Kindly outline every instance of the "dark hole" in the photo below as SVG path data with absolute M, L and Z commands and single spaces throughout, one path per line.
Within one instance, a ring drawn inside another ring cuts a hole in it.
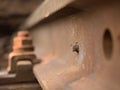
M 109 29 L 106 29 L 103 37 L 103 45 L 104 53 L 107 58 L 110 58 L 112 56 L 113 46 L 113 41 L 111 33 Z

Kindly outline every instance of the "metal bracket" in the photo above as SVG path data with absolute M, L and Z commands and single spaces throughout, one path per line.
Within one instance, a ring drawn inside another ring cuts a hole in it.
M 12 51 L 9 55 L 8 61 L 8 65 L 7 70 L 1 71 L 0 72 L 0 82 L 1 80 L 0 84 L 10 84 L 20 82 L 36 82 L 36 80 L 32 71 L 33 67 L 33 65 L 39 63 L 40 61 L 40 59 L 39 61 L 34 53 L 34 48 L 32 44 L 32 39 L 29 35 L 29 32 L 27 31 L 20 31 L 16 34 L 18 35 L 13 38 L 13 47 L 12 45 L 13 50 Z

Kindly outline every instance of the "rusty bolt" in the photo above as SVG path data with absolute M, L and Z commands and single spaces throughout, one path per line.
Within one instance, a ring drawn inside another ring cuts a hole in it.
M 34 49 L 32 43 L 32 39 L 29 35 L 29 32 L 27 31 L 20 31 L 16 34 L 18 35 L 13 39 L 13 52 L 20 52 L 24 51 L 22 52 L 29 51 L 33 51 Z
M 8 68 L 7 69 L 9 73 L 15 73 L 16 71 L 16 63 L 20 61 L 30 61 L 33 65 L 40 62 L 38 61 L 40 60 L 36 59 L 36 55 L 34 53 L 34 48 L 32 44 L 32 39 L 29 35 L 29 32 L 27 31 L 19 31 L 17 34 L 17 36 L 13 38 L 13 48 L 12 46 L 13 50 L 9 55 Z
M 27 31 L 19 31 L 17 35 L 20 36 L 29 36 L 29 32 Z

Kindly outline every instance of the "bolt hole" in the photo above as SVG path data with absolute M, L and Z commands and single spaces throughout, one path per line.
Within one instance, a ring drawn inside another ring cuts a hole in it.
M 73 47 L 73 52 L 79 53 L 79 46 L 77 41 Z
M 108 59 L 111 58 L 113 49 L 113 41 L 111 33 L 109 29 L 106 29 L 103 37 L 103 47 L 104 53 L 107 59 L 108 57 Z

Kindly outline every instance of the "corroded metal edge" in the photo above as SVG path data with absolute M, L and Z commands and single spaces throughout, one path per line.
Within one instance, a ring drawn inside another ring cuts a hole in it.
M 36 24 L 40 21 L 48 17 L 57 11 L 63 8 L 67 5 L 73 2 L 75 0 L 51 0 L 53 1 L 49 0 L 45 0 L 43 3 L 43 4 L 40 5 L 26 21 L 22 26 L 21 28 L 27 28 L 31 27 Z

